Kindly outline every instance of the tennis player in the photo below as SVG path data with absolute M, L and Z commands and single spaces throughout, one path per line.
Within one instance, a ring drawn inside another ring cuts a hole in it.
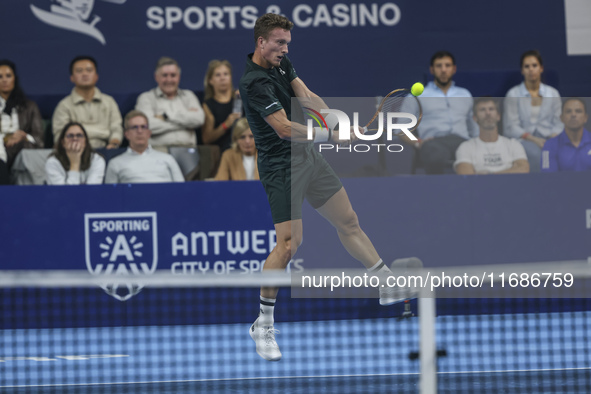
M 246 69 L 240 81 L 240 92 L 246 115 L 259 151 L 258 164 L 260 178 L 267 195 L 277 236 L 277 244 L 266 260 L 264 270 L 284 270 L 302 242 L 302 221 L 301 210 L 304 198 L 325 218 L 335 227 L 342 243 L 351 256 L 358 260 L 372 272 L 382 276 L 390 273 L 367 236 L 360 227 L 357 216 L 339 179 L 323 157 L 314 149 L 313 142 L 307 140 L 307 127 L 291 120 L 293 116 L 298 117 L 300 108 L 292 108 L 291 99 L 295 97 L 311 103 L 318 108 L 328 108 L 320 98 L 310 90 L 297 75 L 287 55 L 293 23 L 285 17 L 274 14 L 266 14 L 257 19 L 254 29 L 255 51 L 247 57 Z M 274 308 L 278 291 L 277 287 L 262 287 L 260 295 L 260 314 L 250 329 L 250 334 L 256 344 L 256 351 L 263 358 L 270 361 L 279 361 L 282 355 L 275 339 L 274 318 Z M 396 297 L 396 288 L 380 287 L 380 304 L 387 305 L 403 300 Z M 314 142 L 325 142 L 330 138 L 331 132 L 317 129 Z

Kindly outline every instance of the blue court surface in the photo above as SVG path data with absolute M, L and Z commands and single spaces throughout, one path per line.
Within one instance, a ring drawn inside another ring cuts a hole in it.
M 0 393 L 184 393 L 207 392 L 273 392 L 296 393 L 323 392 L 347 393 L 362 392 L 418 392 L 419 362 L 408 355 L 419 350 L 419 320 L 414 317 L 403 320 L 389 318 L 375 319 L 276 323 L 283 359 L 279 362 L 268 362 L 259 357 L 248 334 L 249 324 L 148 327 L 0 330 Z M 507 393 L 589 392 L 591 385 L 591 345 L 588 339 L 591 316 L 590 312 L 570 312 L 561 314 L 518 314 L 474 316 L 442 316 L 437 318 L 437 346 L 448 353 L 438 361 L 438 384 L 440 393 L 476 392 Z

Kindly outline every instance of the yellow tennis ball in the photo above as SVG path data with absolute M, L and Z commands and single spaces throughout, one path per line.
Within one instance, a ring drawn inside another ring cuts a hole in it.
M 423 93 L 424 89 L 424 85 L 418 82 L 414 84 L 413 84 L 411 88 L 411 93 L 415 96 L 419 96 Z

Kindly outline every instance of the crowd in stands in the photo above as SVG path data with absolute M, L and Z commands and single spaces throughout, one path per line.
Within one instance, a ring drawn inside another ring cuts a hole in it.
M 71 93 L 59 102 L 52 115 L 53 150 L 45 162 L 46 183 L 50 185 L 177 182 L 196 179 L 194 170 L 181 168 L 171 153 L 174 148 L 183 147 L 195 152 L 198 145 L 212 147 L 215 164 L 212 173 L 205 177 L 215 180 L 258 180 L 257 155 L 253 134 L 242 112 L 241 101 L 232 83 L 232 65 L 226 60 L 211 60 L 204 79 L 204 99 L 202 104 L 192 90 L 180 88 L 181 68 L 173 58 L 160 58 L 154 72 L 156 87 L 139 95 L 135 107 L 123 120 L 116 100 L 98 89 L 98 64 L 91 56 L 78 56 L 70 62 Z M 407 147 L 415 152 L 417 162 L 427 174 L 455 173 L 461 174 L 515 173 L 590 170 L 591 166 L 591 135 L 584 127 L 588 119 L 585 101 L 576 97 L 563 100 L 556 89 L 543 83 L 543 60 L 538 50 L 523 52 L 520 61 L 523 82 L 508 91 L 502 103 L 491 97 L 473 98 L 468 88 L 456 86 L 453 78 L 457 70 L 455 58 L 450 52 L 440 51 L 431 57 L 430 72 L 433 77 L 419 98 L 424 112 L 417 133 L 418 142 L 402 137 Z M 45 135 L 44 122 L 35 102 L 28 100 L 20 84 L 15 63 L 0 59 L 0 184 L 9 184 L 11 169 L 20 150 L 44 148 Z

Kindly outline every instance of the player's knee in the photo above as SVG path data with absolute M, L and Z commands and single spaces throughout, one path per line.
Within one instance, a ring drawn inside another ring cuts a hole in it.
M 341 223 L 338 230 L 343 233 L 348 234 L 357 232 L 360 228 L 357 214 L 351 209 L 347 214 L 343 215 L 342 220 L 341 218 Z
M 279 251 L 283 259 L 289 260 L 297 251 L 302 242 L 302 236 L 293 236 L 282 240 L 277 246 L 280 246 Z

